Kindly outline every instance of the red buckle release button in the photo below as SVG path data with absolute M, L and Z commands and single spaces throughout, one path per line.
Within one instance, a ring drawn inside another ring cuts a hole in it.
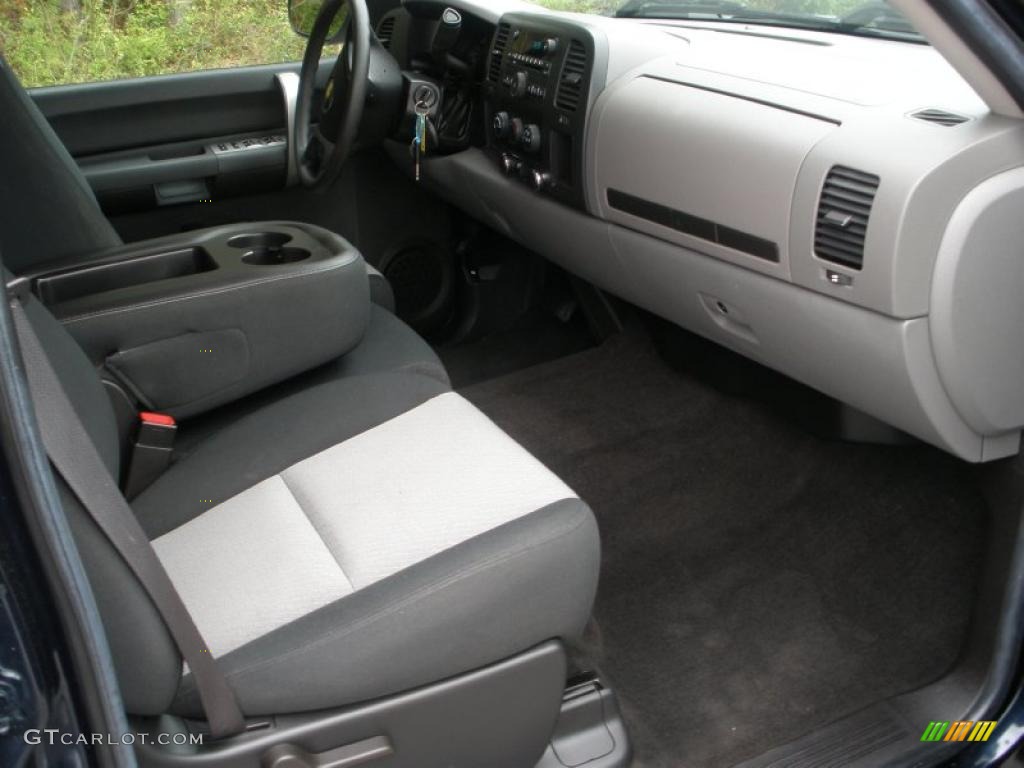
M 142 423 L 155 426 L 176 427 L 176 420 L 171 416 L 166 414 L 151 412 L 140 412 L 139 416 Z

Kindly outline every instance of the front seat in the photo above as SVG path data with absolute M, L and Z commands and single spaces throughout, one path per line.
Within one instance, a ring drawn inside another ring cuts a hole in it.
M 413 373 L 386 373 L 329 381 L 265 406 L 207 438 L 133 501 L 133 509 L 248 718 L 274 717 L 331 711 L 413 690 L 455 719 L 471 715 L 446 702 L 448 680 L 516 657 L 552 640 L 564 645 L 579 638 L 588 619 L 596 587 L 601 554 L 593 513 L 568 487 L 461 396 L 433 378 Z M 198 695 L 166 628 L 144 589 L 68 488 L 60 482 L 61 497 L 97 597 L 128 712 L 142 716 L 202 717 Z M 77 344 L 40 303 L 27 296 L 26 315 L 112 477 L 119 475 L 121 459 L 114 415 L 97 373 Z M 556 713 L 565 671 L 564 658 L 543 685 L 528 684 L 507 704 Z M 393 765 L 446 765 L 447 750 L 460 747 L 440 741 L 434 754 L 409 755 Z M 519 733 L 519 749 L 538 758 L 550 731 Z M 451 764 L 520 766 L 515 756 L 484 753 L 488 762 Z M 485 692 L 470 710 L 496 706 Z M 514 722 L 493 724 L 505 735 L 518 733 Z M 376 727 L 389 731 L 388 719 L 376 717 Z
M 319 372 L 289 390 L 274 390 L 195 439 L 189 451 L 132 502 L 132 509 L 231 687 L 251 727 L 239 736 L 189 749 L 138 748 L 144 764 L 185 765 L 354 765 L 372 752 L 388 766 L 530 766 L 541 756 L 558 714 L 567 667 L 565 647 L 580 637 L 593 603 L 601 554 L 594 515 L 576 494 L 430 369 L 417 364 L 381 365 L 387 353 L 363 350 L 368 362 Z M 147 591 L 59 476 L 58 490 L 99 605 L 127 709 L 141 731 L 202 730 L 202 708 L 191 676 Z M 58 142 L 0 61 L 0 99 L 21 111 L 2 110 L 5 138 L 14 124 L 33 127 L 19 153 L 43 152 L 49 169 L 36 178 L 32 162 L 16 165 L 0 185 L 5 202 L 15 198 L 15 180 L 25 180 L 37 201 L 48 196 L 71 212 L 57 240 L 74 252 L 73 238 L 116 238 L 94 219 L 95 203 Z M 30 294 L 21 299 L 29 323 L 112 479 L 119 477 L 124 459 L 118 425 L 98 371 L 60 323 Z M 24 228 L 45 226 L 51 215 L 24 204 L 3 216 L 3 255 L 15 272 L 34 262 L 34 236 Z M 19 151 L 2 149 L 6 164 Z

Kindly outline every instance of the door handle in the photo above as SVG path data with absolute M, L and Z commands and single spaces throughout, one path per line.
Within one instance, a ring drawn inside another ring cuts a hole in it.
M 283 72 L 274 75 L 280 89 L 284 100 L 287 135 L 287 169 L 286 186 L 294 186 L 298 181 L 298 159 L 295 153 L 296 142 L 294 134 L 295 114 L 300 76 L 293 72 Z

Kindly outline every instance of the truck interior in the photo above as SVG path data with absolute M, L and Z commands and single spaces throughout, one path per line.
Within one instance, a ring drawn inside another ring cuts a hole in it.
M 81 611 L 103 628 L 98 645 L 78 659 L 116 682 L 124 725 L 139 734 L 202 734 L 201 745 L 134 744 L 137 763 L 153 767 L 624 768 L 929 765 L 952 759 L 965 744 L 921 740 L 931 721 L 994 721 L 1015 685 L 1021 644 L 1024 366 L 1023 362 L 1024 111 L 1010 72 L 974 45 L 999 18 L 918 0 L 870 1 L 842 18 L 781 16 L 729 2 L 628 0 L 613 17 L 552 11 L 517 0 L 325 0 L 310 7 L 293 0 L 292 21 L 309 37 L 303 62 L 28 89 L 0 57 L 0 253 L 9 300 L 0 314 L 0 335 L 18 342 L 4 396 L 20 390 L 35 420 L 5 416 L 4 452 L 44 468 L 34 500 L 75 545 L 66 553 L 85 576 Z

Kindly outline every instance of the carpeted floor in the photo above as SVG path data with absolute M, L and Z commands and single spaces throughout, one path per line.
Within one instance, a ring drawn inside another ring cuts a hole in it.
M 465 388 L 462 392 L 559 474 L 594 508 L 603 533 L 604 565 L 595 614 L 603 641 L 597 665 L 619 694 L 635 744 L 638 766 L 728 766 L 791 740 L 874 701 L 926 684 L 944 673 L 954 661 L 966 627 L 985 534 L 986 512 L 963 464 L 929 447 L 895 448 L 828 442 L 808 435 L 754 402 L 725 396 L 664 364 L 641 334 L 623 334 L 599 347 Z

